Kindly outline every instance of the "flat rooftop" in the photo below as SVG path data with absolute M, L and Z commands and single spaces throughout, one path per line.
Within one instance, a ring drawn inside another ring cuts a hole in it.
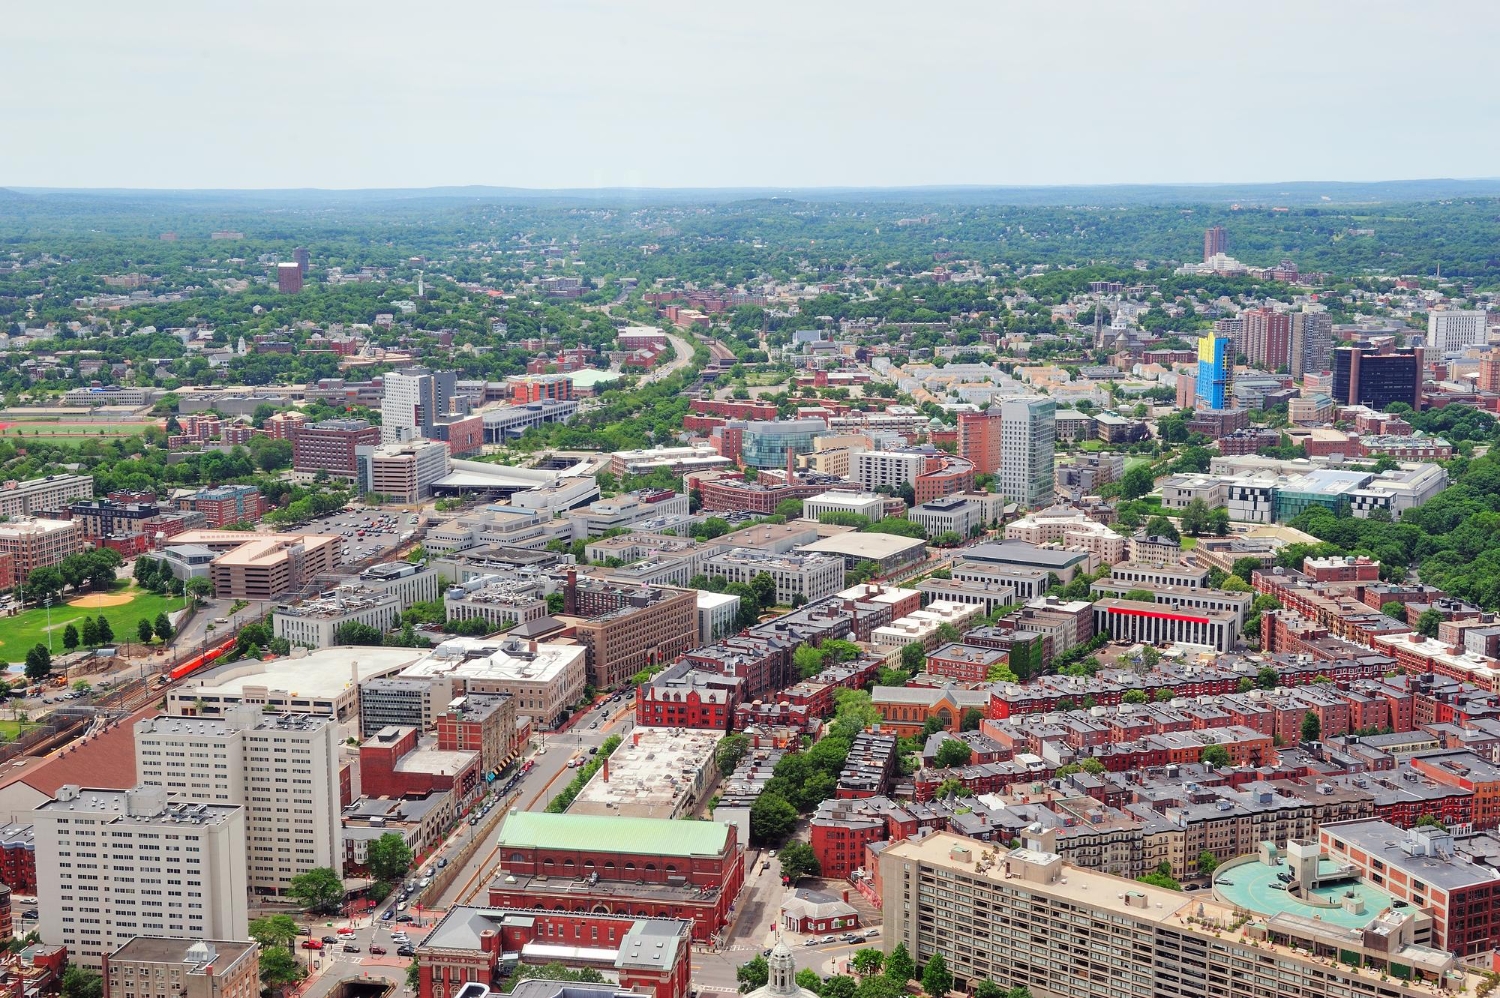
M 579 793 L 569 809 L 570 814 L 617 814 L 642 817 L 676 817 L 679 807 L 700 787 L 700 775 L 712 762 L 723 732 L 687 729 L 678 734 L 672 729 L 645 728 L 637 730 L 607 758 L 608 779 L 602 767 Z
M 1305 893 L 1313 899 L 1314 904 L 1301 899 L 1285 889 L 1277 875 L 1292 870 L 1285 858 L 1279 855 L 1276 865 L 1268 865 L 1256 859 L 1217 872 L 1214 879 L 1214 893 L 1223 900 L 1242 909 L 1266 916 L 1293 915 L 1351 929 L 1362 929 L 1384 910 L 1392 908 L 1395 898 L 1377 887 L 1352 875 L 1341 875 L 1342 865 L 1325 857 L 1318 862 L 1319 885 Z M 1363 910 L 1349 911 L 1341 903 L 1341 898 L 1352 891 Z
M 636 817 L 553 814 L 542 812 L 512 812 L 506 817 L 499 830 L 497 841 L 500 846 L 535 847 L 555 849 L 649 854 L 665 857 L 719 856 L 726 849 L 729 835 L 729 826 L 713 821 L 685 821 Z
M 323 648 L 300 657 L 279 657 L 270 661 L 244 660 L 218 668 L 172 691 L 172 699 L 192 701 L 194 697 L 206 692 L 224 696 L 243 696 L 248 686 L 290 693 L 303 698 L 326 699 L 335 698 L 361 681 L 388 675 L 417 660 L 423 655 L 423 650 L 391 647 Z
M 798 548 L 805 553 L 820 553 L 863 557 L 873 560 L 883 559 L 925 547 L 925 541 L 898 535 L 866 532 L 858 533 L 851 532 L 836 534 Z
M 537 643 L 535 652 L 530 651 L 528 644 L 516 641 L 455 638 L 438 645 L 430 654 L 400 672 L 401 678 L 453 678 L 548 683 L 587 654 L 584 645 Z
M 1373 858 L 1385 862 L 1388 867 L 1404 870 L 1425 882 L 1449 891 L 1500 881 L 1500 871 L 1473 862 L 1453 851 L 1451 838 L 1438 834 L 1430 835 L 1439 842 L 1438 855 L 1409 855 L 1401 846 L 1412 838 L 1411 832 L 1377 819 L 1329 822 L 1323 829 Z

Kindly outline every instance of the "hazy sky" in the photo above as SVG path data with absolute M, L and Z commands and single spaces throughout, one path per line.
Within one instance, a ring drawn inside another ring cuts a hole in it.
M 1500 36 L 1500 2 L 1324 2 L 931 2 L 746 0 L 742 2 L 412 2 L 72 0 L 8 4 L 0 23 L 6 83 L 0 93 L 0 185 L 84 187 L 404 187 L 479 184 L 531 187 L 844 186 L 1399 179 L 1500 176 L 1500 85 L 1489 49 Z

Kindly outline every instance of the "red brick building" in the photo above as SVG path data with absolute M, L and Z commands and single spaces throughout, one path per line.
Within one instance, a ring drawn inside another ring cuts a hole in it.
M 774 403 L 749 400 L 744 401 L 701 399 L 695 399 L 690 404 L 690 412 L 732 419 L 747 420 L 775 420 L 778 416 L 778 408 Z
M 455 906 L 436 923 L 418 947 L 419 998 L 450 998 L 471 981 L 498 988 L 502 962 L 513 958 L 525 963 L 545 963 L 557 958 L 548 951 L 554 947 L 572 947 L 578 956 L 563 961 L 572 969 L 589 968 L 616 972 L 620 988 L 656 998 L 687 998 L 691 990 L 690 924 L 681 920 L 520 908 L 513 909 Z
M 293 469 L 296 473 L 312 475 L 323 469 L 332 477 L 352 479 L 356 476 L 355 448 L 380 444 L 381 429 L 363 420 L 343 419 L 307 424 L 296 431 L 293 439 L 294 451 Z
M 726 926 L 744 880 L 744 851 L 733 824 L 612 816 L 512 812 L 505 820 L 498 835 L 499 869 L 489 888 L 490 904 L 497 907 L 537 906 L 563 911 L 691 920 L 693 940 L 705 942 Z
M 728 732 L 731 728 L 744 685 L 744 680 L 695 669 L 690 662 L 684 661 L 671 666 L 637 689 L 636 722 L 638 726 L 695 728 Z
M 27 824 L 8 824 L 0 828 L 0 882 L 16 893 L 26 896 L 35 896 L 37 889 L 33 825 Z
M 461 752 L 438 749 L 436 738 L 419 739 L 414 727 L 389 726 L 376 733 L 360 747 L 361 792 L 371 797 L 421 796 L 432 792 L 453 791 L 458 798 L 477 786 L 481 773 L 481 757 L 478 751 Z

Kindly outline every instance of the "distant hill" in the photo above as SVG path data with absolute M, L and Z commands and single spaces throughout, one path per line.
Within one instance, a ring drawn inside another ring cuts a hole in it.
M 1071 205 L 1236 204 L 1264 206 L 1293 206 L 1439 200 L 1451 198 L 1500 197 L 1500 178 L 1399 180 L 1374 182 L 1307 181 L 1278 183 L 1038 186 L 938 186 L 883 188 L 600 188 L 534 189 L 477 185 L 452 187 L 334 190 L 310 188 L 271 190 L 186 190 L 34 188 L 0 189 L 0 198 L 31 196 L 47 199 L 60 196 L 73 201 L 92 199 L 256 205 L 361 204 L 417 200 L 454 201 L 591 201 L 657 203 L 696 203 L 770 199 L 946 204 L 993 204 L 1027 206 Z

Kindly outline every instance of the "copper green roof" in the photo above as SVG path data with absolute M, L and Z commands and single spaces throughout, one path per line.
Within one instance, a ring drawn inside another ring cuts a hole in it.
M 500 846 L 628 853 L 684 857 L 721 854 L 726 847 L 728 827 L 718 822 L 595 815 L 552 814 L 543 812 L 514 812 L 506 817 L 499 831 L 498 840 Z

